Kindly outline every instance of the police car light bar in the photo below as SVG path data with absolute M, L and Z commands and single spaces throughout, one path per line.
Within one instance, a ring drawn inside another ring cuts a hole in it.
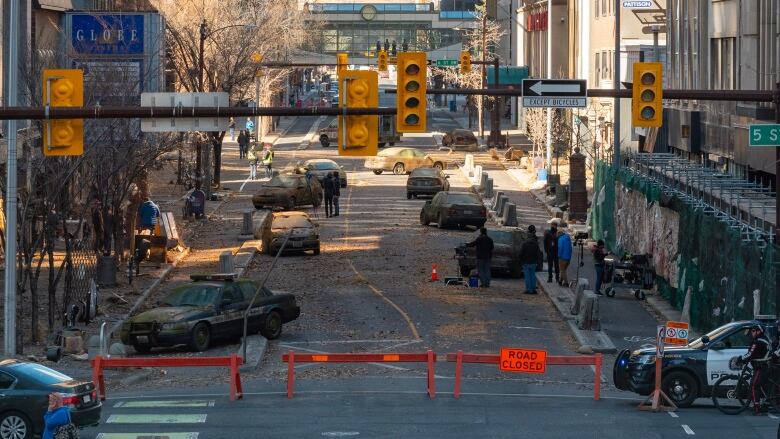
M 217 273 L 213 274 L 194 274 L 190 276 L 190 279 L 194 281 L 234 281 L 236 276 L 235 273 Z

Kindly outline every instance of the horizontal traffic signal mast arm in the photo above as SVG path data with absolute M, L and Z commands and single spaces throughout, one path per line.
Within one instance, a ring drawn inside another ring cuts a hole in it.
M 664 100 L 671 99 L 680 99 L 726 101 L 740 101 L 773 102 L 774 90 L 688 90 L 676 89 L 668 90 L 664 89 L 663 94 Z M 502 96 L 523 96 L 522 89 L 427 89 L 426 94 L 437 95 L 479 95 Z M 632 98 L 632 90 L 628 89 L 615 90 L 611 89 L 587 89 L 587 97 L 602 98 Z M 385 93 L 396 94 L 396 89 L 385 89 Z
M 323 108 L 252 107 L 147 107 L 125 106 L 97 106 L 93 107 L 52 107 L 48 109 L 48 117 L 46 107 L 0 107 L 0 120 L 25 120 L 70 119 L 80 118 L 89 119 L 131 118 L 147 119 L 152 118 L 230 117 L 257 116 L 305 116 L 316 115 L 337 116 L 345 114 L 345 109 L 333 107 Z M 377 107 L 375 108 L 346 108 L 346 115 L 394 115 L 398 112 L 393 107 Z

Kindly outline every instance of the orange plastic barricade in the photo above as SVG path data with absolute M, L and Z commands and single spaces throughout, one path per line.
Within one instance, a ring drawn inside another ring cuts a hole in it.
M 288 362 L 287 391 L 288 398 L 292 398 L 294 393 L 294 385 L 295 375 L 294 368 L 296 363 L 384 363 L 388 362 L 399 363 L 403 363 L 422 362 L 427 363 L 427 391 L 430 398 L 435 398 L 435 370 L 436 354 L 429 350 L 425 353 L 331 353 L 309 354 L 297 353 L 292 351 L 282 356 L 282 361 Z
M 591 356 L 546 356 L 546 365 L 595 365 L 594 380 L 594 400 L 600 400 L 600 389 L 602 354 L 598 353 Z M 496 354 L 475 354 L 465 353 L 459 351 L 456 353 L 447 353 L 446 358 L 447 362 L 456 362 L 455 378 L 454 397 L 458 398 L 460 394 L 462 367 L 462 363 L 470 363 L 493 364 L 499 365 L 500 355 Z
M 217 357 L 193 357 L 189 358 L 169 357 L 141 358 L 105 358 L 97 355 L 92 361 L 93 381 L 97 388 L 99 399 L 106 400 L 106 393 L 103 370 L 109 368 L 152 367 L 216 367 L 225 366 L 230 368 L 230 401 L 241 399 L 243 395 L 240 377 L 239 368 L 243 361 L 238 355 L 234 354 L 229 356 Z

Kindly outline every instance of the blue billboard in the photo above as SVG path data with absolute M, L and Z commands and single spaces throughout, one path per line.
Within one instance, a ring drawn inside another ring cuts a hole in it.
M 71 29 L 71 41 L 75 54 L 84 55 L 142 55 L 144 51 L 144 14 L 136 14 L 96 15 L 86 14 L 72 14 Z

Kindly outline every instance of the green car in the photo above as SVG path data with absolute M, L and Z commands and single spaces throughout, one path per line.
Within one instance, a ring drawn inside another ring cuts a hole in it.
M 138 353 L 147 353 L 154 347 L 168 347 L 178 345 L 187 345 L 195 351 L 206 351 L 215 339 L 227 340 L 240 338 L 243 334 L 243 316 L 259 285 L 255 281 L 244 279 L 234 279 L 232 275 L 192 275 L 193 282 L 176 288 L 165 297 L 157 308 L 135 315 L 124 322 L 120 330 L 120 338 L 124 344 L 132 345 Z M 296 319 L 301 314 L 294 295 L 287 293 L 275 293 L 264 287 L 253 305 L 249 315 L 248 333 L 259 332 L 269 340 L 281 336 L 282 324 Z

